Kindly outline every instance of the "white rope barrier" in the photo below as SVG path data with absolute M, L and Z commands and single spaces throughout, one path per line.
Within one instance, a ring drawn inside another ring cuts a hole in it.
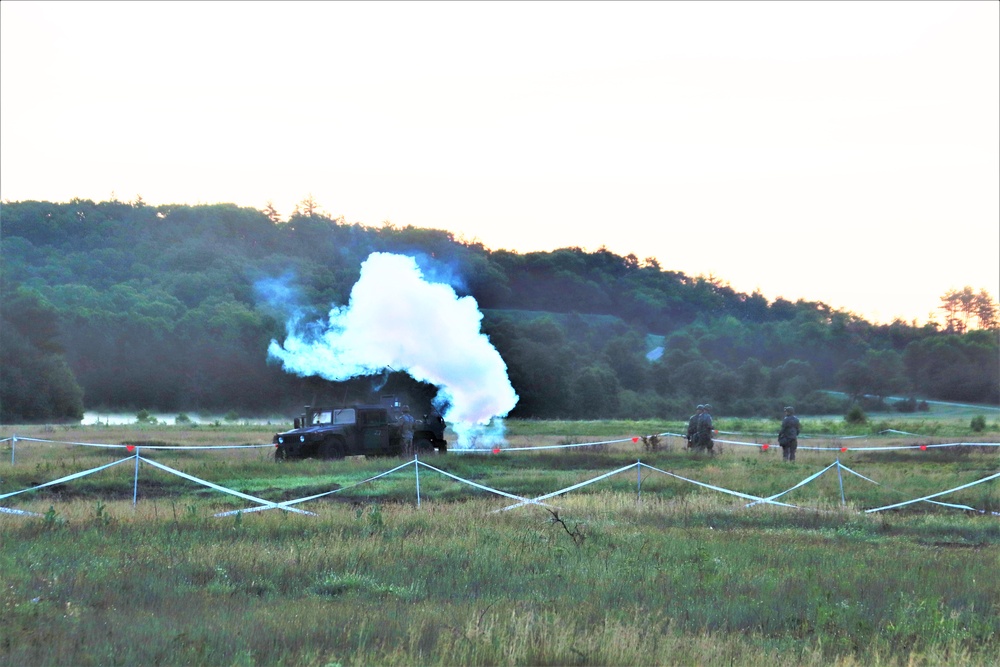
M 264 505 L 270 508 L 277 508 L 286 510 L 286 511 L 316 516 L 314 513 L 292 507 L 285 503 L 277 503 L 217 485 L 156 462 L 141 456 L 137 456 L 138 459 L 155 467 L 170 473 L 224 493 L 232 495 Z
M 768 503 L 790 492 L 807 484 L 820 476 L 829 470 L 836 467 L 839 463 L 835 462 L 818 472 L 806 478 L 787 490 L 763 499 L 749 503 L 745 506 L 748 507 L 764 502 Z
M 904 432 L 887 429 L 874 434 L 856 435 L 813 434 L 809 434 L 803 433 L 798 436 L 799 439 L 827 439 L 831 440 L 846 439 L 856 439 L 874 437 L 888 433 L 898 433 L 903 434 Z M 774 431 L 762 432 L 736 432 L 717 430 L 715 432 L 722 435 L 740 435 L 761 438 L 776 438 L 776 434 Z M 919 437 L 917 434 L 907 434 L 912 435 Z
M 127 449 L 131 447 L 140 447 L 144 449 L 163 450 L 201 450 L 224 449 L 244 449 L 273 447 L 273 444 L 251 445 L 212 445 L 190 446 L 179 445 L 109 444 L 51 440 L 27 437 L 15 436 L 16 441 L 35 442 L 49 444 L 60 444 L 101 448 Z
M 35 516 L 39 517 L 44 515 L 37 513 L 28 511 L 9 508 L 4 507 L 0 507 L 0 512 L 4 513 L 21 515 L 30 516 Z
M 52 440 L 26 437 L 14 436 L 0 442 L 9 440 L 50 444 L 59 444 L 100 448 L 125 449 L 130 451 L 137 446 L 147 450 L 171 450 L 178 451 L 252 449 L 271 448 L 273 444 L 247 445 L 146 445 L 94 443 Z M 980 442 L 955 442 L 952 443 L 885 446 L 833 446 L 827 447 L 819 446 L 799 445 L 797 450 L 824 451 L 883 451 L 962 447 L 1000 447 L 1000 443 Z M 553 445 L 502 448 L 499 452 L 506 453 L 590 447 L 631 442 L 638 443 L 640 436 L 628 438 L 581 443 L 573 443 Z M 778 445 L 716 438 L 714 442 L 731 445 L 768 449 Z M 448 452 L 458 454 L 485 454 L 498 453 L 498 449 L 454 448 Z M 841 440 L 865 438 L 870 436 L 817 436 L 799 435 L 800 439 L 824 439 Z M 685 435 L 667 432 L 654 434 L 658 437 L 673 437 L 685 439 Z M 894 433 L 916 437 L 925 437 L 914 434 L 888 429 L 878 433 Z M 717 432 L 734 435 L 750 435 L 756 437 L 754 433 Z M 772 438 L 773 434 L 761 437 Z
M 1000 447 L 1000 443 L 962 442 L 954 443 L 892 446 L 876 446 L 860 447 L 832 446 L 828 447 L 818 446 L 798 445 L 797 450 L 826 451 L 860 451 L 923 450 L 934 448 L 967 447 Z M 637 443 L 640 437 L 582 443 L 577 443 L 541 446 L 513 447 L 501 449 L 501 453 L 516 453 L 530 451 L 564 449 L 605 445 L 630 442 Z M 714 438 L 713 442 L 738 446 L 743 446 L 767 449 L 775 445 L 768 443 L 760 443 Z M 449 453 L 482 454 L 498 453 L 494 450 L 470 448 L 466 449 L 449 449 Z M 670 433 L 659 433 L 656 437 L 672 437 L 685 438 L 686 436 Z M 839 439 L 866 438 L 869 436 L 844 436 Z
M 90 447 L 101 448 L 124 449 L 129 446 L 123 444 L 119 445 L 110 444 L 92 443 L 65 441 L 58 441 L 18 436 L 16 436 L 12 439 L 17 442 L 33 442 L 47 444 L 59 444 Z
M 770 501 L 758 496 L 751 495 L 731 490 L 690 479 L 684 477 L 640 462 L 640 465 L 668 476 L 706 488 L 745 499 L 773 504 L 791 508 L 799 508 L 796 506 L 780 502 Z
M 860 474 L 844 465 L 840 464 L 841 469 L 858 477 L 874 484 L 880 485 L 880 483 L 865 476 Z
M 947 503 L 930 500 L 926 500 L 925 502 L 952 508 L 985 513 L 983 510 L 978 510 L 967 505 L 960 505 L 952 503 Z M 852 470 L 843 464 L 839 464 L 841 469 L 850 473 L 860 478 L 879 486 L 901 493 L 901 492 L 896 489 L 892 489 L 857 472 Z
M 828 447 L 799 445 L 796 450 L 826 451 L 839 451 L 843 452 L 854 451 L 881 451 L 904 450 L 925 450 L 933 448 L 971 447 L 1000 447 L 1000 443 L 962 442 L 954 443 L 888 446 L 849 447 L 845 446 Z M 760 448 L 767 448 L 779 446 L 768 443 L 754 443 L 742 441 L 716 439 L 712 440 L 719 443 Z
M 545 500 L 591 484 L 632 469 L 636 464 L 629 465 L 591 479 L 551 493 L 532 499 L 523 501 L 495 511 L 506 511 L 529 504 L 539 504 L 539 501 Z
M 71 481 L 106 469 L 124 462 L 134 460 L 131 456 L 92 469 L 76 473 L 54 480 L 32 487 L 0 495 L 1 500 L 23 493 Z
M 912 445 L 890 446 L 850 447 L 807 447 L 799 446 L 798 449 L 818 450 L 860 451 L 881 451 L 904 450 L 912 450 L 916 449 L 923 450 L 934 448 L 945 448 L 971 446 L 984 447 L 1000 447 L 1000 443 L 976 443 L 959 442 L 955 443 L 932 444 Z
M 635 468 L 640 476 L 643 467 L 698 486 L 749 500 L 745 507 L 763 503 L 801 509 L 799 506 L 777 501 L 781 497 L 811 482 L 834 467 L 877 485 L 883 485 L 841 464 L 839 460 L 782 492 L 768 497 L 756 496 L 693 480 L 638 461 L 632 464 L 556 491 L 534 498 L 527 498 L 482 485 L 463 478 L 421 461 L 417 457 L 394 468 L 349 486 L 294 500 L 279 502 L 270 501 L 218 485 L 141 456 L 136 450 L 135 455 L 28 488 L 0 495 L 1 500 L 24 493 L 72 481 L 133 459 L 136 463 L 135 485 L 137 490 L 139 461 L 206 487 L 256 503 L 258 507 L 217 513 L 217 517 L 275 509 L 315 516 L 313 512 L 297 509 L 294 505 L 348 490 L 396 472 L 413 464 L 418 475 L 419 466 L 423 466 L 463 484 L 518 501 L 514 504 L 495 511 L 505 511 L 531 504 L 547 506 L 544 500 L 570 492 Z M 968 488 L 1000 477 L 999 472 L 982 479 L 944 491 L 907 501 L 866 510 L 870 513 L 902 507 L 919 501 L 951 508 L 986 513 L 966 505 L 936 501 L 935 498 Z M 875 449 L 926 449 L 932 447 L 977 446 L 1000 446 L 1000 443 L 948 443 L 947 444 L 892 447 L 838 448 L 841 450 L 869 451 Z M 236 446 L 176 447 L 170 446 L 141 446 L 146 449 L 227 449 L 271 446 L 242 445 Z M 514 450 L 547 449 L 627 442 L 627 439 L 544 447 L 518 448 Z M 29 441 L 60 444 L 75 444 L 88 446 L 139 449 L 136 445 L 105 445 L 93 443 L 63 443 L 41 439 L 23 438 Z M 40 516 L 36 513 L 10 508 L 0 507 L 0 513 Z M 768 444 L 747 443 L 736 441 L 716 440 L 723 443 L 767 448 Z M 682 437 L 676 434 L 663 433 L 659 435 Z M 843 498 L 843 483 L 841 479 L 841 494 Z M 826 450 L 835 448 L 808 448 Z
M 995 479 L 1000 478 L 1000 471 L 990 476 L 958 487 L 919 498 L 891 505 L 865 510 L 866 513 L 872 513 L 904 506 L 910 504 L 927 500 L 948 494 L 960 490 L 967 488 Z
M 299 499 L 284 502 L 283 505 L 294 505 L 313 500 L 330 495 L 343 492 L 389 475 L 411 465 L 411 462 L 407 462 L 392 469 L 351 485 L 330 491 Z M 233 510 L 215 514 L 214 517 L 220 517 L 227 516 L 239 513 L 249 513 L 271 509 L 273 507 L 256 507 L 254 508 L 239 510 Z
M 542 446 L 536 446 L 509 448 L 501 450 L 505 452 L 517 451 L 515 452 L 557 449 L 564 449 L 581 447 L 596 446 L 628 442 L 634 442 L 635 438 L 626 438 L 622 439 L 592 442 Z M 455 449 L 448 452 L 469 452 L 474 451 L 481 452 L 485 452 L 488 450 L 469 450 Z
M 475 447 L 463 448 L 452 448 L 448 450 L 449 453 L 460 454 L 492 454 L 543 450 L 577 448 L 578 447 L 587 447 L 630 442 L 637 443 L 640 439 L 637 435 L 636 437 L 581 443 L 571 443 L 554 445 L 518 447 L 496 448 L 479 448 Z
M 445 476 L 470 486 L 498 495 L 527 503 L 545 505 L 545 503 L 540 503 L 535 500 L 529 499 L 479 484 L 470 480 L 465 479 L 452 474 L 420 461 L 421 465 L 437 472 Z

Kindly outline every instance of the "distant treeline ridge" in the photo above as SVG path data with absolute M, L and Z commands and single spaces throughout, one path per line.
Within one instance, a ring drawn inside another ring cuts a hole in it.
M 141 202 L 75 200 L 67 203 L 7 202 L 0 207 L 3 261 L 0 270 L 0 422 L 78 420 L 84 409 L 235 410 L 248 415 L 298 409 L 305 402 L 363 397 L 373 388 L 371 377 L 336 383 L 290 375 L 266 359 L 268 342 L 284 339 L 287 311 L 263 299 L 255 286 L 265 279 L 280 279 L 295 287 L 296 307 L 321 319 L 333 304 L 345 304 L 366 256 L 376 251 L 418 255 L 422 264 L 452 275 L 459 294 L 474 296 L 484 314 L 483 329 L 502 356 L 520 399 L 511 416 L 526 418 L 682 418 L 698 403 L 711 402 L 719 415 L 774 416 L 785 403 L 812 413 L 844 412 L 849 405 L 821 390 L 838 389 L 853 397 L 913 396 L 898 409 L 918 409 L 919 398 L 1000 404 L 1000 353 L 995 302 L 983 291 L 991 310 L 962 312 L 962 293 L 950 293 L 949 326 L 872 323 L 819 302 L 768 300 L 759 293 L 740 293 L 720 281 L 665 269 L 654 259 L 572 248 L 522 254 L 457 240 L 448 232 L 410 227 L 353 225 L 307 206 L 282 223 L 272 212 L 230 205 L 147 205 Z M 383 390 L 405 394 L 418 406 L 427 406 L 436 389 L 394 372 Z

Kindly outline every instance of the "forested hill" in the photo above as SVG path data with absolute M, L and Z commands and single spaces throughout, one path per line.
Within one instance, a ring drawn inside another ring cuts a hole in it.
M 840 389 L 852 394 L 1000 403 L 998 329 L 943 332 L 932 326 L 876 325 L 818 302 L 767 301 L 762 295 L 738 293 L 723 283 L 664 269 L 655 260 L 571 248 L 527 254 L 490 250 L 437 230 L 349 224 L 306 206 L 284 223 L 262 211 L 230 205 L 192 206 L 74 200 L 70 203 L 12 202 L 1 206 L 2 296 L 0 303 L 0 420 L 6 423 L 80 417 L 82 409 L 235 410 L 245 414 L 273 413 L 318 400 L 366 392 L 370 378 L 339 384 L 294 377 L 267 360 L 268 342 L 284 339 L 286 311 L 262 300 L 257 286 L 269 280 L 291 288 L 297 306 L 321 318 L 333 304 L 344 305 L 365 258 L 375 250 L 420 256 L 427 270 L 450 276 L 459 294 L 474 296 L 484 314 L 483 329 L 504 358 L 520 401 L 511 416 L 548 418 L 685 417 L 697 403 L 710 402 L 724 415 L 775 415 L 784 404 L 795 404 L 800 412 L 839 411 L 846 407 L 819 390 Z M 394 373 L 388 387 L 427 402 L 435 390 Z

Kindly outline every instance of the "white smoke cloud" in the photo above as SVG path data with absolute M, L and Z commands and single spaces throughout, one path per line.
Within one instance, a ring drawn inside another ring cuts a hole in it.
M 324 326 L 313 323 L 303 330 L 300 320 L 289 320 L 289 334 L 282 345 L 272 339 L 268 353 L 282 362 L 285 370 L 303 376 L 319 376 L 332 381 L 342 381 L 354 377 L 381 373 L 387 368 L 407 372 L 412 378 L 438 386 L 436 405 L 458 436 L 458 447 L 493 447 L 503 441 L 503 419 L 519 400 L 508 378 L 505 362 L 480 329 L 482 314 L 471 296 L 459 297 L 448 284 L 429 282 L 412 257 L 385 253 L 373 253 L 362 263 L 359 281 L 353 286 L 348 305 L 333 307 Z
M 268 309 L 286 317 L 292 314 L 302 313 L 302 308 L 299 302 L 299 293 L 295 286 L 295 276 L 293 272 L 288 271 L 278 277 L 270 277 L 259 279 L 254 283 L 254 290 L 259 306 L 263 305 Z

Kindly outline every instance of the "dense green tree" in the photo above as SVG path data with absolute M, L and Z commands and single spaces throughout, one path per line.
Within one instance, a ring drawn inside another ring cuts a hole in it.
M 740 378 L 737 373 L 718 362 L 714 362 L 710 371 L 705 378 L 704 390 L 708 402 L 721 408 L 731 403 L 740 396 Z
M 543 317 L 532 321 L 519 323 L 509 317 L 501 317 L 486 328 L 490 339 L 508 365 L 508 377 L 520 399 L 510 416 L 526 418 L 553 418 L 565 415 L 571 396 L 570 388 L 574 373 L 574 354 L 567 342 L 564 330 L 550 317 Z
M 842 365 L 837 377 L 842 388 L 855 400 L 865 396 L 873 396 L 879 401 L 894 393 L 906 393 L 910 387 L 905 372 L 902 355 L 892 350 L 868 350 L 862 358 L 849 360 Z
M 83 392 L 62 355 L 45 352 L 34 346 L 17 329 L 9 328 L 0 337 L 0 423 L 29 423 L 74 420 L 82 419 L 84 410 Z
M 947 400 L 1000 402 L 1000 334 L 996 331 L 975 330 L 960 336 L 936 336 L 914 342 L 907 346 L 903 356 L 904 362 L 914 387 L 918 387 L 930 397 Z
M 0 300 L 0 423 L 78 420 L 84 415 L 83 391 L 66 361 L 59 335 L 56 311 L 35 292 L 20 288 Z
M 872 384 L 869 392 L 880 399 L 895 393 L 906 393 L 909 389 L 909 384 L 905 372 L 902 355 L 893 350 L 868 350 L 865 354 L 862 361 L 869 369 L 872 376 Z
M 613 370 L 600 362 L 583 367 L 574 377 L 571 390 L 572 402 L 570 409 L 571 416 L 582 419 L 594 419 L 620 416 L 618 412 L 621 398 L 621 387 L 617 377 Z
M 698 357 L 671 368 L 668 372 L 670 376 L 670 384 L 677 389 L 677 394 L 701 403 L 705 402 L 705 396 L 709 390 L 708 379 L 713 370 L 712 363 Z
M 647 389 L 650 384 L 651 365 L 646 356 L 644 337 L 635 331 L 614 338 L 604 347 L 604 354 L 609 366 L 615 373 L 620 385 L 624 388 L 639 391 Z
M 737 380 L 739 384 L 739 395 L 751 397 L 759 395 L 764 391 L 768 381 L 768 372 L 760 360 L 754 357 L 749 357 L 741 364 L 737 370 Z
M 772 369 L 769 374 L 770 390 L 771 395 L 779 398 L 786 403 L 794 403 L 798 397 L 804 396 L 818 388 L 817 375 L 815 370 L 810 362 L 798 359 L 792 359 Z

